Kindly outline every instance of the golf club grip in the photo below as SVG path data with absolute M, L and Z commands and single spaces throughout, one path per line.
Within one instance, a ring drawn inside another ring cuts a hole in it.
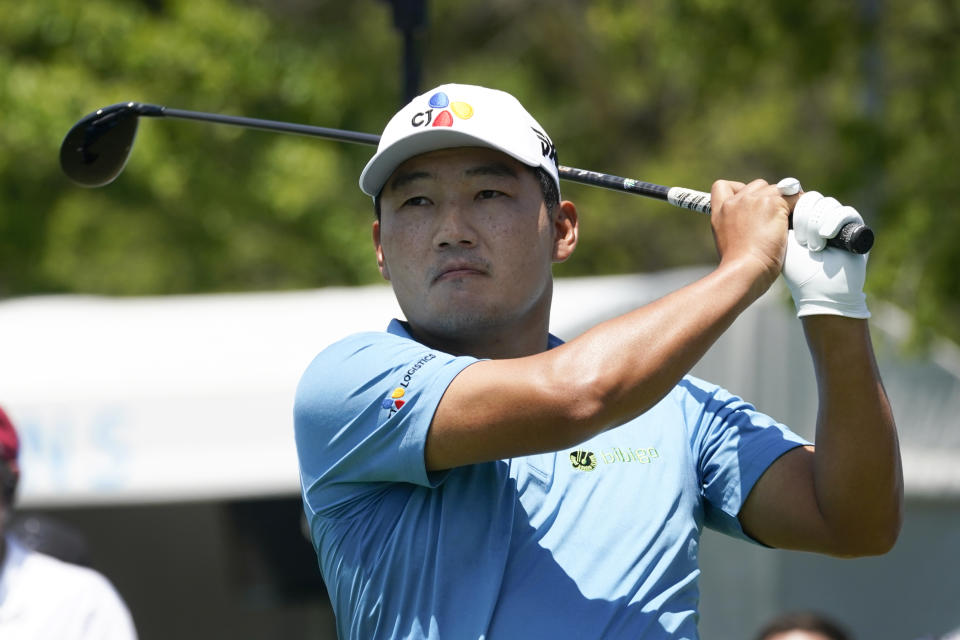
M 851 222 L 844 225 L 839 231 L 836 236 L 827 240 L 827 245 L 849 251 L 856 254 L 866 254 L 872 248 L 874 241 L 874 232 L 870 227 L 862 223 Z
M 873 230 L 868 226 L 862 223 L 850 222 L 843 226 L 834 237 L 827 239 L 826 245 L 858 254 L 864 254 L 870 251 L 874 243 L 875 238 Z M 710 194 L 680 187 L 672 187 L 667 192 L 667 201 L 675 206 L 705 213 L 710 215 Z M 792 228 L 792 215 L 791 213 L 789 227 Z
M 569 167 L 561 165 L 559 169 L 559 176 L 564 180 L 626 192 L 662 200 L 680 208 L 696 211 L 709 215 L 711 211 L 710 193 L 679 187 L 669 187 L 608 174 Z M 852 222 L 843 226 L 835 237 L 828 239 L 826 245 L 858 254 L 867 253 L 872 247 L 875 239 L 873 230 L 865 224 Z

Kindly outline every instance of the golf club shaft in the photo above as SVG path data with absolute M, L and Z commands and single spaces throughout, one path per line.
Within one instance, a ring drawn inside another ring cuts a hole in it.
M 120 117 L 125 113 L 136 116 L 155 117 L 167 117 L 225 124 L 249 128 L 290 133 L 353 143 L 377 146 L 381 136 L 365 133 L 279 121 L 184 110 L 149 104 L 130 102 L 107 107 L 87 117 L 89 121 L 84 139 L 84 146 L 88 143 L 87 138 L 93 138 L 106 121 Z M 560 179 L 635 194 L 668 202 L 677 207 L 710 214 L 711 209 L 709 193 L 678 187 L 671 187 L 560 165 L 559 170 Z M 872 230 L 864 224 L 850 223 L 842 228 L 837 236 L 828 240 L 827 245 L 858 253 L 866 253 L 872 246 L 874 238 Z M 103 118 L 95 119 L 98 113 L 104 113 Z
M 284 132 L 341 141 L 376 146 L 379 142 L 380 137 L 372 134 L 279 121 L 224 115 L 161 107 L 157 107 L 158 113 L 141 113 L 141 115 L 179 118 L 219 123 L 257 129 Z
M 709 193 L 678 187 L 670 187 L 612 175 L 560 165 L 559 170 L 560 177 L 565 180 L 618 191 L 622 191 L 665 201 L 675 206 L 708 214 L 711 212 Z
M 347 142 L 377 146 L 381 137 L 372 134 L 278 121 L 216 114 L 178 109 L 152 105 L 139 104 L 138 115 L 156 117 L 169 117 L 227 124 L 251 128 L 299 134 Z M 710 214 L 710 194 L 678 187 L 669 187 L 622 177 L 560 165 L 559 170 L 560 179 L 626 192 L 666 201 L 679 207 Z

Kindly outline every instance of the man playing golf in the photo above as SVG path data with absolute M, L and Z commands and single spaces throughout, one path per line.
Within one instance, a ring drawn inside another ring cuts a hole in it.
M 850 556 L 885 553 L 897 539 L 901 517 L 902 481 L 895 425 L 872 355 L 863 287 L 866 257 L 823 247 L 824 239 L 859 214 L 815 192 L 784 197 L 774 184 L 718 181 L 712 186 L 712 222 L 720 262 L 709 275 L 661 299 L 597 326 L 566 344 L 548 333 L 553 263 L 569 259 L 577 245 L 578 217 L 574 203 L 559 200 L 556 153 L 549 136 L 512 96 L 482 87 L 446 84 L 417 97 L 391 119 L 359 183 L 376 205 L 373 239 L 379 270 L 390 281 L 404 316 L 381 333 L 355 334 L 323 350 L 305 372 L 296 396 L 295 425 L 305 510 L 342 638 L 697 638 L 698 538 L 703 525 L 768 546 Z M 686 374 L 738 315 L 767 290 L 782 271 L 792 291 L 814 362 L 820 393 L 815 447 L 730 392 Z M 787 233 L 791 210 L 796 230 Z

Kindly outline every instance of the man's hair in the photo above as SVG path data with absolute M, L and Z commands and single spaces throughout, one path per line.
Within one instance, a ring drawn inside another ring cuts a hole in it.
M 853 640 L 852 636 L 836 622 L 822 615 L 811 612 L 798 612 L 780 615 L 769 622 L 757 633 L 755 640 L 766 640 L 774 635 L 791 631 L 805 631 L 820 634 L 832 640 Z
M 554 211 L 559 204 L 559 190 L 556 183 L 547 171 L 540 167 L 528 167 L 534 174 L 537 178 L 540 185 L 543 198 L 549 214 L 552 215 Z M 380 220 L 381 214 L 381 192 L 374 197 L 374 209 L 377 220 Z

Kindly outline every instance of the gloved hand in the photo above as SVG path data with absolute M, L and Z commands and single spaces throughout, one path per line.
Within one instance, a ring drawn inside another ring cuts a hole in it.
M 844 206 L 832 197 L 825 197 L 815 190 L 803 194 L 798 200 L 793 212 L 793 227 L 800 245 L 816 252 L 825 249 L 827 239 L 834 238 L 843 226 L 850 222 L 863 223 L 862 217 L 853 207 Z M 797 186 L 799 191 L 799 182 Z
M 853 318 L 869 318 L 871 314 L 867 308 L 863 290 L 867 260 L 867 255 L 857 254 L 832 247 L 821 251 L 813 251 L 801 245 L 796 230 L 789 230 L 787 247 L 783 269 L 783 274 L 795 303 L 798 317 L 813 315 L 838 315 Z

